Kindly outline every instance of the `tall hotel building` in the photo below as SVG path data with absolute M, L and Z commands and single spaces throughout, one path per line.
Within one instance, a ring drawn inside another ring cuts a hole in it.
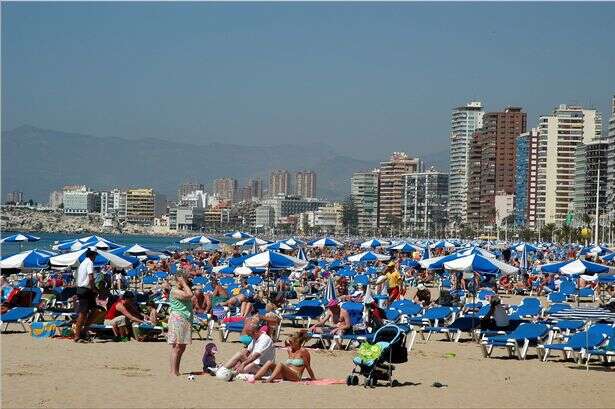
M 455 108 L 452 112 L 451 124 L 449 161 L 450 165 L 450 171 L 448 191 L 448 221 L 457 225 L 466 221 L 467 217 L 468 171 L 469 150 L 471 139 L 475 131 L 482 127 L 484 111 L 481 102 L 473 101 L 466 105 Z
M 585 109 L 580 106 L 574 106 L 561 104 L 555 109 L 552 114 L 540 117 L 539 124 L 539 153 L 537 218 L 540 225 L 552 223 L 559 225 L 566 219 L 568 212 L 573 210 L 573 203 L 575 184 L 575 155 L 577 147 L 583 143 L 588 144 L 601 137 L 601 114 L 593 109 Z
M 295 186 L 296 191 L 295 194 L 304 198 L 312 198 L 316 197 L 316 176 L 315 172 L 311 171 L 301 171 L 296 173 Z
M 517 137 L 516 143 L 515 200 L 514 212 L 515 224 L 518 227 L 523 227 L 534 228 L 536 225 L 537 182 L 538 176 L 538 143 L 539 133 L 537 128 L 533 128 L 529 131 L 524 133 Z
M 270 175 L 269 184 L 269 191 L 268 193 L 270 197 L 274 197 L 280 194 L 288 195 L 290 192 L 289 180 L 290 178 L 288 170 L 273 170 Z
M 404 175 L 422 171 L 422 163 L 420 159 L 409 157 L 406 153 L 400 152 L 394 152 L 391 156 L 389 160 L 380 164 L 378 215 L 378 226 L 382 228 L 387 228 L 392 227 L 397 228 L 401 226 L 403 212 L 402 205 L 404 193 Z
M 378 227 L 377 221 L 378 211 L 378 196 L 379 174 L 378 169 L 370 172 L 360 172 L 352 174 L 351 183 L 351 196 L 357 210 L 357 217 L 358 221 L 357 226 L 360 234 L 370 235 L 374 235 Z
M 609 144 L 607 150 L 607 165 L 608 169 L 607 172 L 608 188 L 607 193 L 607 209 L 609 221 L 615 221 L 615 96 L 612 97 L 611 113 L 608 126 L 608 142 Z

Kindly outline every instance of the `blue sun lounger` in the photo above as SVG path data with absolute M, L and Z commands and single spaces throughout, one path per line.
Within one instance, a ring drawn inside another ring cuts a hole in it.
M 588 330 L 579 332 L 573 335 L 565 343 L 551 343 L 539 346 L 538 349 L 539 358 L 543 361 L 547 361 L 550 351 L 561 351 L 565 359 L 570 359 L 574 354 L 578 354 L 578 360 L 582 359 L 581 351 L 592 351 L 606 344 L 609 338 L 614 336 L 614 328 L 606 324 L 597 324 L 591 326 Z
M 507 349 L 510 357 L 515 353 L 518 359 L 525 359 L 530 344 L 538 344 L 547 338 L 549 334 L 549 328 L 546 324 L 540 323 L 524 323 L 508 334 L 489 337 L 481 342 L 481 347 L 484 357 L 490 357 L 495 347 L 503 347 Z
M 7 331 L 9 324 L 17 323 L 21 325 L 24 331 L 24 332 L 28 332 L 24 324 L 28 320 L 33 317 L 36 313 L 37 309 L 32 307 L 15 307 L 0 316 L 0 325 L 5 324 L 3 332 Z

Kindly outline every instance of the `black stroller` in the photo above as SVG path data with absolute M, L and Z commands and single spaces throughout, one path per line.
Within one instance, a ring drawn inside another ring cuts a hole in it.
M 358 374 L 364 377 L 364 386 L 375 387 L 378 381 L 386 381 L 388 386 L 392 386 L 397 382 L 393 380 L 392 375 L 395 368 L 393 364 L 397 364 L 407 362 L 408 358 L 408 352 L 406 346 L 406 334 L 401 328 L 393 324 L 388 324 L 376 330 L 370 343 L 366 343 L 362 344 L 358 351 L 358 355 L 353 360 L 355 367 L 347 378 L 347 385 L 358 385 L 359 381 Z

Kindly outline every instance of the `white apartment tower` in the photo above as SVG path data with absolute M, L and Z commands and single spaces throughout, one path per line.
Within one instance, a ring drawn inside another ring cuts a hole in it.
M 539 225 L 553 223 L 560 225 L 566 218 L 568 212 L 572 210 L 575 184 L 575 151 L 580 144 L 593 142 L 601 137 L 601 114 L 594 109 L 586 109 L 582 107 L 562 104 L 555 108 L 552 114 L 539 117 L 538 166 L 537 220 Z
M 608 125 L 608 137 L 607 160 L 607 202 L 607 211 L 609 221 L 615 221 L 615 94 L 612 98 L 611 113 Z
M 482 103 L 478 101 L 472 101 L 465 105 L 453 109 L 451 123 L 449 161 L 450 171 L 448 191 L 448 218 L 449 222 L 458 224 L 465 222 L 467 218 L 468 166 L 470 142 L 475 131 L 482 127 L 484 113 Z

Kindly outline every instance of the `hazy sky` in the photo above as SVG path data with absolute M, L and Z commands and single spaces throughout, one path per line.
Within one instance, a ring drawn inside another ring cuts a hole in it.
M 6 130 L 25 124 L 66 131 L 130 138 L 153 137 L 202 143 L 210 141 L 273 145 L 280 143 L 324 142 L 357 158 L 377 159 L 393 150 L 428 153 L 447 149 L 451 108 L 472 99 L 481 99 L 491 111 L 510 105 L 524 106 L 531 126 L 536 124 L 538 115 L 548 113 L 558 103 L 577 103 L 597 106 L 607 119 L 610 98 L 615 92 L 615 3 L 571 4 L 542 3 L 440 4 L 429 3 L 315 4 L 113 3 L 50 3 L 2 4 L 2 128 Z

